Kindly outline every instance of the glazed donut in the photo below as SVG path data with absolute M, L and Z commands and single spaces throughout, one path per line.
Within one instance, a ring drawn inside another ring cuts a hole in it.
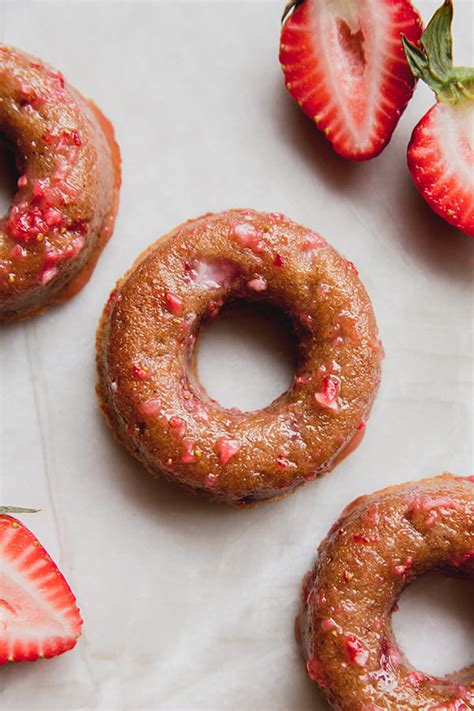
M 19 172 L 18 190 L 8 215 L 0 221 L 0 322 L 27 317 L 54 303 L 63 301 L 77 293 L 87 281 L 104 246 L 111 234 L 117 209 L 120 180 L 120 156 L 111 124 L 91 101 L 86 100 L 64 81 L 63 76 L 38 60 L 16 49 L 0 45 L 0 132 L 14 148 Z
M 252 210 L 235 210 L 206 216 L 180 226 L 150 247 L 117 285 L 103 313 L 97 336 L 98 393 L 100 404 L 115 435 L 153 474 L 161 474 L 194 492 L 227 503 L 245 506 L 261 500 L 278 498 L 331 469 L 351 442 L 352 448 L 361 437 L 380 377 L 381 348 L 371 304 L 352 264 L 337 254 L 319 235 L 279 214 L 258 213 Z M 194 346 L 201 322 L 216 316 L 223 305 L 239 299 L 254 302 L 261 299 L 283 310 L 291 319 L 299 346 L 299 359 L 292 388 L 268 406 L 252 413 L 222 408 L 205 393 L 196 375 Z
M 319 547 L 319 559 L 303 580 L 301 592 L 301 610 L 296 627 L 303 647 L 308 675 L 318 683 L 332 707 L 341 711 L 415 710 L 424 711 L 467 711 L 474 708 L 474 665 L 443 678 L 435 678 L 413 668 L 395 641 L 391 626 L 391 611 L 404 587 L 420 575 L 429 571 L 440 571 L 449 575 L 462 575 L 474 581 L 474 477 L 462 478 L 446 474 L 438 477 L 394 486 L 356 500 L 347 507 Z

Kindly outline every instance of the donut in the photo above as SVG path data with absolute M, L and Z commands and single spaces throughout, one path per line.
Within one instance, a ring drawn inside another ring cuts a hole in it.
M 109 425 L 117 437 L 152 474 L 160 475 L 208 498 L 237 506 L 247 506 L 263 500 L 279 498 L 328 471 L 360 441 L 380 377 L 381 347 L 371 303 L 352 263 L 340 256 L 320 235 L 277 213 L 260 213 L 253 210 L 232 210 L 218 214 L 208 214 L 179 226 L 150 247 L 117 284 L 103 312 L 97 335 L 98 398 Z M 299 352 L 294 381 L 289 390 L 265 408 L 250 412 L 223 408 L 206 394 L 196 375 L 196 340 L 203 322 L 216 317 L 225 304 L 262 301 L 283 311 L 292 323 Z
M 68 299 L 80 290 L 87 281 L 104 246 L 111 235 L 117 210 L 120 181 L 120 156 L 111 125 L 94 103 L 85 99 L 65 81 L 61 73 L 17 49 L 0 44 L 0 131 L 14 150 L 19 174 L 17 192 L 7 216 L 0 221 L 0 321 L 10 321 L 31 316 L 48 306 Z
M 462 576 L 474 581 L 474 477 L 464 478 L 444 474 L 437 477 L 393 486 L 357 499 L 346 508 L 318 549 L 319 559 L 303 580 L 301 591 L 301 608 L 297 623 L 297 633 L 301 642 L 309 677 L 317 682 L 332 707 L 341 711 L 416 710 L 423 711 L 467 711 L 474 708 L 474 665 L 444 677 L 433 677 L 413 667 L 395 641 L 391 625 L 391 613 L 403 589 L 418 576 L 430 571 Z

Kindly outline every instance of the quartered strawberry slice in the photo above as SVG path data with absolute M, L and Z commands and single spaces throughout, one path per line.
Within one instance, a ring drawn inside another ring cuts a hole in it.
M 413 92 L 415 81 L 403 52 L 401 41 L 402 33 L 414 43 L 418 41 L 422 31 L 421 19 L 409 0 L 291 0 L 285 9 L 281 34 L 280 60 L 288 89 L 304 111 L 326 135 L 337 152 L 347 158 L 355 160 L 367 160 L 379 154 L 388 143 L 402 113 Z
M 74 647 L 81 632 L 82 620 L 73 594 L 62 574 L 33 534 L 19 521 L 6 514 L 27 512 L 32 510 L 3 507 L 0 511 L 0 663 L 26 661 L 52 657 L 67 651 Z
M 442 6 L 437 10 L 422 36 L 420 49 L 403 37 L 404 49 L 414 75 L 423 79 L 435 92 L 438 102 L 427 112 L 414 129 L 408 149 L 408 165 L 415 184 L 432 209 L 448 222 L 474 237 L 474 68 L 453 67 L 451 28 L 453 9 L 451 0 L 446 0 Z

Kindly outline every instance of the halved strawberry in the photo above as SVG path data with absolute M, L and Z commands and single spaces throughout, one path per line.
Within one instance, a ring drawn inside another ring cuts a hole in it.
M 379 154 L 387 144 L 413 92 L 415 82 L 403 52 L 401 38 L 402 32 L 415 44 L 423 31 L 421 19 L 409 0 L 291 0 L 285 9 L 281 34 L 280 60 L 288 89 L 304 111 L 326 135 L 337 152 L 347 158 L 355 160 L 367 160 Z
M 445 0 L 444 4 L 438 9 L 421 37 L 421 49 L 415 46 L 405 38 L 402 38 L 405 52 L 414 75 L 423 79 L 435 92 L 438 102 L 427 112 L 414 129 L 408 149 L 408 165 L 415 184 L 432 209 L 447 221 L 474 237 L 474 68 L 453 67 L 451 28 L 453 9 L 451 0 Z
M 49 658 L 67 651 L 74 647 L 81 632 L 82 621 L 74 596 L 62 574 L 33 534 L 19 520 L 5 514 L 32 510 L 3 507 L 0 511 L 0 663 L 26 661 L 34 661 L 40 658 Z

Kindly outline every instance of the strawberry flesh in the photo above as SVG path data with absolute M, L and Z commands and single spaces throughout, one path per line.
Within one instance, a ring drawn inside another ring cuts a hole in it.
M 414 129 L 408 150 L 408 166 L 416 186 L 432 209 L 444 219 L 474 237 L 474 101 L 466 99 L 454 105 L 443 103 L 436 103 L 425 115 Z
M 56 656 L 73 648 L 81 632 L 82 620 L 73 594 L 62 574 L 32 533 L 20 522 L 8 515 L 0 515 L 0 665 L 9 662 L 29 661 Z
M 415 82 L 403 52 L 401 41 L 401 32 L 415 43 L 419 40 L 422 29 L 421 20 L 409 0 L 303 0 L 287 19 L 281 31 L 280 60 L 288 89 L 304 111 L 326 135 L 338 153 L 353 160 L 366 160 L 380 153 L 388 142 L 413 91 Z

